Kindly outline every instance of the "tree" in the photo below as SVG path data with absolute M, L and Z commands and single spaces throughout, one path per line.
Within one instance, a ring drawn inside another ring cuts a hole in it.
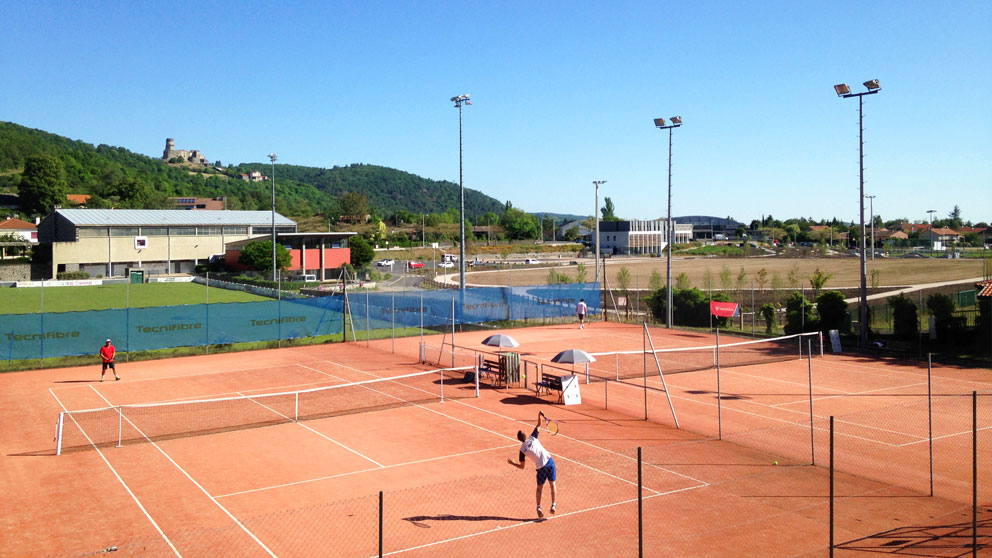
M 366 215 L 370 215 L 370 208 L 368 198 L 364 195 L 360 193 L 350 192 L 346 192 L 339 197 L 337 201 L 339 214 L 339 218 L 348 219 L 358 222 L 364 222 Z
M 631 281 L 631 275 L 629 271 L 626 267 L 621 267 L 616 276 L 617 283 L 620 290 L 621 295 L 626 299 L 625 310 L 626 317 L 629 318 L 631 305 L 629 295 L 629 289 Z
M 600 209 L 602 216 L 602 220 L 607 221 L 617 221 L 621 220 L 615 215 L 615 208 L 613 203 L 610 197 L 605 197 L 604 202 L 604 207 Z
M 27 214 L 47 214 L 52 211 L 53 206 L 65 204 L 68 191 L 68 187 L 63 163 L 58 158 L 44 154 L 38 154 L 30 157 L 26 160 L 22 177 L 19 187 L 21 210 Z
M 675 279 L 675 288 L 681 290 L 689 289 L 691 285 L 690 280 L 686 272 L 680 272 Z
M 732 279 L 733 275 L 728 265 L 723 264 L 719 273 L 719 277 L 722 290 L 729 290 L 732 285 Z
M 351 255 L 350 263 L 357 268 L 365 268 L 374 258 L 374 250 L 370 244 L 363 237 L 355 235 L 349 239 L 350 256 Z
M 926 302 L 927 307 L 935 319 L 935 328 L 937 335 L 938 341 L 960 340 L 960 334 L 964 328 L 966 319 L 962 316 L 953 316 L 956 305 L 954 299 L 949 295 L 939 293 L 935 293 L 927 297 Z
M 516 208 L 509 207 L 502 217 L 501 224 L 506 231 L 509 238 L 518 240 L 539 238 L 540 232 L 540 225 L 536 217 Z
M 758 282 L 759 292 L 763 293 L 765 286 L 768 281 L 768 273 L 765 268 L 761 268 L 758 272 L 755 273 L 755 280 Z
M 660 273 L 657 269 L 653 269 L 649 281 L 649 288 L 651 292 L 658 290 L 664 286 L 664 280 Z
M 817 299 L 826 282 L 833 276 L 833 275 L 822 271 L 817 267 L 812 275 L 809 276 L 809 280 L 813 291 L 812 296 L 813 299 Z
M 820 295 L 816 299 L 816 307 L 819 318 L 820 330 L 827 332 L 835 329 L 842 333 L 850 333 L 851 323 L 843 293 L 836 291 L 827 291 Z
M 243 247 L 238 262 L 251 268 L 261 273 L 269 272 L 272 268 L 272 242 L 269 238 L 268 240 L 251 242 Z M 282 244 L 276 244 L 276 265 L 279 270 L 285 270 L 292 264 L 292 258 L 288 250 Z
M 576 267 L 576 283 L 585 283 L 587 279 L 587 271 L 586 267 L 584 263 L 578 263 Z

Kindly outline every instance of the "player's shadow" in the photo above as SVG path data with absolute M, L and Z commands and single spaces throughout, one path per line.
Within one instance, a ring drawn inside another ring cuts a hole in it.
M 951 556 L 958 557 L 971 556 L 975 551 L 992 548 L 992 538 L 987 534 L 992 526 L 991 507 L 979 511 L 984 517 L 977 522 L 978 533 L 977 540 L 977 550 L 972 547 L 972 524 L 970 520 L 954 523 L 899 527 L 865 537 L 836 544 L 835 548 L 845 550 L 892 555 L 919 556 Z
M 512 396 L 502 398 L 500 402 L 504 404 L 515 405 L 528 405 L 546 403 L 546 401 L 534 395 L 522 394 L 516 394 Z
M 537 518 L 517 518 L 489 515 L 465 515 L 443 514 L 445 515 L 425 516 L 410 516 L 403 519 L 418 527 L 425 528 L 430 528 L 431 526 L 424 522 L 433 521 L 510 521 L 523 523 L 526 522 L 536 522 L 541 520 Z

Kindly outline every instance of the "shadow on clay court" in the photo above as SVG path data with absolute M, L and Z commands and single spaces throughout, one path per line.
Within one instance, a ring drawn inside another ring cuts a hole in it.
M 547 401 L 533 395 L 517 394 L 512 396 L 506 397 L 500 400 L 500 403 L 511 405 L 524 405 L 547 404 Z
M 722 400 L 746 400 L 751 398 L 747 396 L 736 394 L 722 394 L 721 397 Z M 685 393 L 696 395 L 700 395 L 711 394 L 716 396 L 716 392 L 708 390 L 689 390 Z
M 423 522 L 432 521 L 513 521 L 522 523 L 529 522 L 536 522 L 540 520 L 536 518 L 514 518 L 501 516 L 483 515 L 460 515 L 444 514 L 446 515 L 426 516 L 414 516 L 403 518 L 414 525 L 424 528 L 430 528 L 430 525 Z
M 834 545 L 836 549 L 897 555 L 916 556 L 969 556 L 973 554 L 972 541 L 972 524 L 970 520 L 960 522 L 920 526 L 902 527 L 880 532 L 870 536 Z M 992 508 L 984 508 L 979 513 L 984 517 L 977 522 L 978 531 L 977 550 L 992 549 L 992 516 Z
M 98 379 L 89 379 L 85 380 L 66 380 L 56 381 L 52 383 L 61 384 L 84 383 L 98 383 L 101 381 Z

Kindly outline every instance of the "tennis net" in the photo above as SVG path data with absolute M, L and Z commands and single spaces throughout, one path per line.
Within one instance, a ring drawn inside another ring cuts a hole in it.
M 115 406 L 97 409 L 66 411 L 59 414 L 55 438 L 57 455 L 65 450 L 158 440 L 260 427 L 348 414 L 377 411 L 408 405 L 417 405 L 454 398 L 476 397 L 478 393 L 477 383 L 465 383 L 466 372 L 475 371 L 474 367 L 447 368 L 322 387 L 298 391 L 163 403 Z
M 704 370 L 716 368 L 718 359 L 721 367 L 734 367 L 761 364 L 802 358 L 809 352 L 822 356 L 822 338 L 818 332 L 809 332 L 773 338 L 705 346 L 651 350 L 619 351 L 589 353 L 598 360 L 589 366 L 590 376 L 620 380 L 643 376 L 646 364 L 648 374 L 656 373 L 659 364 L 664 374 L 670 374 Z M 658 365 L 654 360 L 657 356 Z

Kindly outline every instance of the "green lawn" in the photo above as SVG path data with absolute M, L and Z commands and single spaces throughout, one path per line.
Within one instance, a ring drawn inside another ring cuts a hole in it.
M 60 312 L 109 309 L 116 308 L 162 306 L 205 303 L 209 294 L 209 303 L 241 302 L 269 300 L 263 297 L 243 292 L 205 286 L 193 283 L 149 283 L 145 284 L 119 284 L 95 286 L 63 287 L 45 287 L 44 292 L 44 312 Z M 19 314 L 41 312 L 42 288 L 0 288 L 0 313 Z

